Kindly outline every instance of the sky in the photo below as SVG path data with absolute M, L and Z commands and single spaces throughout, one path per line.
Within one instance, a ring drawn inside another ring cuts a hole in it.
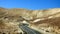
M 60 8 L 60 0 L 0 0 L 0 7 L 9 8 L 22 8 L 34 10 L 44 9 L 55 8 Z

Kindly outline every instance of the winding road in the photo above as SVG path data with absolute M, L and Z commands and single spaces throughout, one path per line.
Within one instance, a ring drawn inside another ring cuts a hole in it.
M 28 34 L 41 34 L 41 33 L 28 27 L 29 26 L 22 25 L 20 26 L 19 27 Z

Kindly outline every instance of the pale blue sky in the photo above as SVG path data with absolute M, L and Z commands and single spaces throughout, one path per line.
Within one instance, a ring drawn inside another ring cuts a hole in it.
M 0 7 L 11 8 L 24 8 L 33 10 L 42 9 L 55 8 L 60 8 L 60 0 L 0 0 Z

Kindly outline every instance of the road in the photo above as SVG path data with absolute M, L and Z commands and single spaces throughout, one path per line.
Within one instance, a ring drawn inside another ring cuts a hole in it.
M 28 27 L 29 26 L 21 25 L 20 28 L 24 31 L 28 33 L 26 34 L 41 34 L 41 33 Z

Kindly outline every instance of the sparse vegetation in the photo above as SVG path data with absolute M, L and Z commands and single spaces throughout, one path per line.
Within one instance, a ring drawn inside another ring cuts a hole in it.
M 43 30 L 42 32 L 46 33 L 47 34 L 46 32 L 51 33 L 52 34 L 52 31 L 48 30 L 50 25 L 51 26 L 50 28 L 52 28 L 51 30 L 54 30 L 53 32 L 57 32 L 57 34 L 59 33 L 60 34 L 59 32 L 60 32 L 59 30 L 60 30 L 60 8 L 55 8 L 55 9 L 48 9 L 48 10 L 26 10 L 26 9 L 18 9 L 18 8 L 13 8 L 13 9 L 0 8 L 0 34 L 5 34 L 6 33 L 7 34 L 7 31 L 8 31 L 8 34 L 17 34 L 17 33 L 20 33 L 21 34 L 21 32 L 24 32 L 18 27 L 20 23 L 21 24 L 23 21 L 28 21 L 29 22 L 29 26 L 32 26 L 30 28 L 32 28 L 33 27 L 33 29 L 34 29 L 38 31 L 41 32 L 41 30 Z M 33 23 L 34 20 L 36 20 L 36 19 L 41 19 L 44 18 L 45 19 L 37 22 Z M 54 26 L 56 26 L 56 28 L 53 28 Z M 52 18 L 51 16 L 53 16 Z M 46 31 L 45 29 L 47 29 Z M 53 33 L 56 34 L 56 33 Z M 44 26 L 44 25 L 46 25 Z M 44 28 L 42 29 L 42 28 Z M 51 18 L 50 18 L 51 17 Z M 58 28 L 57 28 L 58 27 Z M 55 29 L 55 30 L 54 29 Z M 19 32 L 18 31 L 19 31 Z M 44 31 L 45 31 L 45 32 Z

